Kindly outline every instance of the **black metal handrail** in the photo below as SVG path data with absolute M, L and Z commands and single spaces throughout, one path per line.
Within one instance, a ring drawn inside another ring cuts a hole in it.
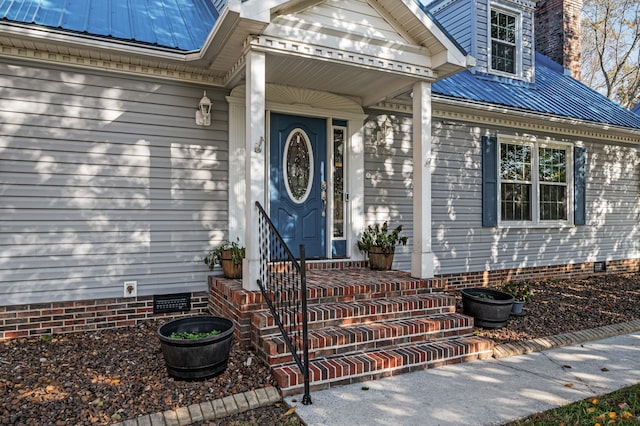
M 258 209 L 260 276 L 257 282 L 264 297 L 294 360 L 302 373 L 304 382 L 304 395 L 302 399 L 303 405 L 311 404 L 309 376 L 308 333 L 306 274 L 304 245 L 300 245 L 300 257 L 299 261 L 295 258 L 259 202 L 255 202 Z

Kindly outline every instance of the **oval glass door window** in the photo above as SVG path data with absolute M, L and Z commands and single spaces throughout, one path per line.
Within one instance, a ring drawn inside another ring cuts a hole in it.
M 308 136 L 303 130 L 298 128 L 292 131 L 287 139 L 284 149 L 283 161 L 284 179 L 287 192 L 292 201 L 299 204 L 303 203 L 309 195 L 313 181 L 313 154 L 311 145 Z

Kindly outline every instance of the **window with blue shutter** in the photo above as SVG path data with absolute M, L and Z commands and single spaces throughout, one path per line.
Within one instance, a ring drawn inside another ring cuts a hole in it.
M 482 217 L 482 225 L 486 227 L 495 227 L 503 225 L 516 226 L 562 226 L 567 224 L 584 225 L 586 220 L 585 207 L 585 149 L 580 147 L 572 148 L 569 144 L 546 140 L 539 142 L 532 138 L 523 138 L 499 135 L 501 137 L 487 136 L 482 137 L 482 178 L 483 182 Z M 574 187 L 572 201 L 570 188 Z M 573 171 L 571 161 L 573 157 Z

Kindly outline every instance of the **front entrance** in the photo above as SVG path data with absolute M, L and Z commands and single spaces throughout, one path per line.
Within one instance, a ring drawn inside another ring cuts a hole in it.
M 326 160 L 326 120 L 317 118 L 303 117 L 272 113 L 270 124 L 270 183 L 269 187 L 270 207 L 270 214 L 272 221 L 295 256 L 299 258 L 299 245 L 304 244 L 306 258 L 323 258 L 327 257 L 326 248 L 327 169 Z

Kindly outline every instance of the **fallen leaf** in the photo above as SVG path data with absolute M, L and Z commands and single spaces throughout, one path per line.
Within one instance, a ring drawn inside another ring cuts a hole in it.
M 596 411 L 596 408 L 594 407 L 590 407 L 586 409 L 587 413 L 592 413 Z
M 598 404 L 599 400 L 597 398 L 593 398 L 591 401 L 591 403 L 595 405 Z
M 362 389 L 360 390 L 367 391 L 370 389 L 370 388 L 366 386 L 364 386 L 360 388 Z
M 618 415 L 614 412 L 610 412 L 609 411 L 608 416 L 611 419 L 615 419 L 617 416 Z
M 609 370 L 608 368 L 604 367 L 600 369 L 602 370 L 600 371 L 604 372 L 608 372 Z
M 622 402 L 618 404 L 619 408 L 622 410 L 629 410 L 630 406 L 626 403 L 624 402 Z
M 296 406 L 292 406 L 286 413 L 285 412 L 283 416 L 287 417 L 295 413 L 296 409 Z
M 568 383 L 563 386 L 567 387 L 572 387 L 575 385 L 572 383 Z
M 563 365 L 563 368 L 567 369 L 571 369 L 572 367 L 569 365 Z

